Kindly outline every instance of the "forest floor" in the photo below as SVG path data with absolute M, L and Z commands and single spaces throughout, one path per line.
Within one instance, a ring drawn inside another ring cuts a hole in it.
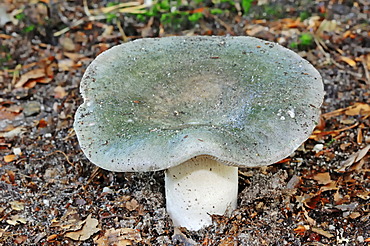
M 139 13 L 147 9 L 135 0 L 108 10 L 108 1 L 22 1 L 3 0 L 0 7 L 0 245 L 253 245 L 370 245 L 370 2 L 365 0 L 349 1 L 276 1 L 264 0 L 254 1 L 248 13 L 243 15 L 243 9 L 232 1 L 206 1 L 177 8 L 178 12 L 166 15 L 157 11 L 150 16 Z M 145 173 L 116 173 L 103 170 L 90 163 L 81 151 L 73 127 L 74 113 L 82 101 L 79 91 L 79 84 L 86 67 L 97 55 L 115 45 L 143 37 L 163 37 L 172 35 L 215 35 L 252 36 L 275 42 L 292 49 L 311 62 L 321 72 L 326 93 L 322 109 L 321 120 L 310 138 L 291 156 L 276 164 L 256 169 L 240 169 L 238 207 L 230 217 L 215 216 L 213 225 L 196 232 L 173 228 L 172 223 L 165 211 L 164 184 L 164 171 Z

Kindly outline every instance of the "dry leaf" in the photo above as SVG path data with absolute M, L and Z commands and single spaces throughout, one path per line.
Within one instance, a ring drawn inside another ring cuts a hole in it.
M 355 104 L 345 109 L 345 114 L 349 116 L 366 115 L 370 114 L 370 105 L 365 103 L 355 103 Z
M 42 78 L 46 76 L 45 71 L 45 69 L 44 69 L 38 68 L 40 69 L 35 69 L 25 73 L 26 74 L 23 74 L 19 80 L 15 85 L 15 88 L 20 88 L 30 80 L 33 79 Z
M 352 67 L 356 67 L 357 66 L 356 61 L 353 60 L 353 59 L 343 56 L 338 57 L 340 58 L 340 60 L 345 62 Z
M 351 106 L 344 108 L 338 109 L 334 111 L 323 114 L 322 113 L 322 117 L 326 119 L 344 114 L 351 116 L 362 115 L 366 115 L 370 114 L 370 105 L 365 103 L 357 102 Z
M 341 162 L 341 166 L 340 168 L 336 170 L 336 172 L 343 173 L 348 171 L 349 167 L 350 167 L 355 163 L 359 161 L 366 156 L 367 153 L 370 149 L 370 145 L 367 145 L 366 147 L 353 154 L 346 160 Z
M 15 201 L 11 201 L 13 202 L 10 202 L 11 208 L 16 211 L 19 211 L 24 210 L 24 204 L 25 206 L 24 202 Z
M 28 237 L 25 235 L 20 235 L 18 236 L 14 239 L 15 244 L 16 243 L 17 244 L 21 244 L 26 241 Z
M 76 62 L 84 58 L 87 58 L 82 54 L 76 53 L 64 52 L 63 55 Z
M 130 211 L 132 211 L 138 208 L 139 204 L 137 201 L 138 200 L 133 199 L 130 201 L 126 202 L 125 207 L 126 205 L 126 208 Z
M 51 228 L 52 227 L 60 227 L 63 229 L 73 231 L 79 230 L 85 222 L 81 220 L 79 214 L 76 209 L 72 208 L 74 207 L 69 207 L 65 214 L 60 219 L 60 221 L 56 220 L 57 219 L 52 220 Z
M 59 236 L 57 234 L 53 234 L 49 236 L 48 235 L 47 240 L 48 242 L 53 241 Z
M 8 119 L 9 120 L 13 120 L 21 113 L 22 109 L 22 107 L 16 105 L 12 105 L 9 107 L 0 106 L 0 120 Z
M 330 238 L 334 237 L 334 235 L 319 228 L 316 228 L 314 227 L 310 229 L 312 230 L 312 231 L 323 236 L 328 237 L 326 238 Z
M 1 107 L 0 110 L 0 120 L 4 120 L 7 119 L 13 121 L 18 114 L 11 112 L 8 111 L 3 109 L 3 107 Z
M 231 237 L 227 237 L 222 239 L 221 238 L 220 244 L 219 242 L 218 246 L 232 246 L 237 245 L 237 241 L 236 243 L 235 238 Z
M 74 51 L 76 48 L 75 44 L 71 38 L 67 37 L 61 37 L 59 41 L 62 46 L 64 50 L 69 51 Z
M 310 226 L 308 225 L 298 225 L 297 228 L 294 229 L 294 231 L 300 235 L 304 235 L 305 232 L 310 229 Z
M 326 184 L 326 185 L 321 187 L 320 189 L 323 193 L 323 191 L 333 190 L 337 190 L 339 189 L 337 185 L 337 182 L 336 181 L 332 181 Z
M 24 126 L 20 126 L 18 127 L 17 127 L 6 132 L 0 132 L 0 137 L 7 138 L 12 138 L 16 136 L 20 136 L 22 133 L 26 132 L 26 128 Z
M 59 86 L 57 86 L 54 90 L 54 94 L 55 92 L 54 96 L 55 98 L 60 99 L 64 98 L 67 94 L 64 89 L 63 87 Z
M 360 192 L 356 194 L 356 196 L 364 200 L 366 200 L 370 199 L 370 191 L 362 191 L 364 192 Z
M 316 221 L 308 215 L 308 213 L 304 208 L 304 213 L 303 213 L 306 219 L 306 220 L 311 226 L 315 226 L 316 225 Z
M 12 154 L 11 155 L 7 155 L 3 157 L 4 161 L 4 162 L 8 163 L 13 161 L 16 160 L 17 156 Z
M 94 240 L 94 242 L 99 246 L 111 246 L 109 245 L 124 246 L 133 245 L 133 241 L 137 243 L 141 241 L 141 236 L 138 230 L 133 229 L 129 228 L 124 228 L 116 229 L 112 228 L 112 229 L 107 230 L 102 237 L 98 238 L 97 236 Z
M 337 25 L 337 21 L 335 20 L 328 20 L 324 19 L 320 24 L 317 31 L 318 34 L 321 35 L 325 32 L 332 32 L 337 30 L 338 29 Z
M 88 239 L 94 234 L 100 230 L 101 229 L 97 228 L 99 221 L 96 219 L 91 218 L 91 213 L 86 219 L 84 222 L 85 223 L 81 230 L 70 232 L 65 233 L 65 237 L 67 237 L 77 241 L 83 241 Z
M 27 220 L 26 219 L 21 217 L 18 215 L 14 215 L 9 218 L 11 219 L 6 220 L 7 223 L 11 225 L 18 225 L 20 223 L 22 224 L 26 224 L 27 222 Z
M 358 128 L 357 137 L 356 139 L 357 141 L 356 140 L 357 144 L 361 145 L 359 144 L 361 144 L 363 140 L 363 136 L 362 129 L 360 128 Z
M 352 219 L 355 219 L 361 216 L 361 213 L 357 212 L 353 212 L 348 216 Z
M 66 71 L 71 70 L 69 69 L 75 65 L 75 62 L 73 60 L 69 59 L 62 59 L 64 60 L 59 60 L 58 63 L 58 67 L 59 71 Z
M 333 197 L 336 204 L 340 202 L 339 201 L 343 198 L 341 194 L 339 192 L 339 188 L 334 195 Z
M 320 184 L 324 184 L 324 185 L 328 184 L 332 181 L 330 176 L 329 172 L 325 172 L 323 173 L 319 173 L 313 176 L 313 179 L 317 181 Z

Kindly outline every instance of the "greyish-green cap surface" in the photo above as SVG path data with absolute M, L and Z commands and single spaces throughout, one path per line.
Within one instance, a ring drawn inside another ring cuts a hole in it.
M 295 53 L 277 44 L 250 37 L 174 37 L 147 39 L 142 39 L 116 46 L 99 55 L 87 69 L 81 82 L 81 92 L 84 102 L 76 112 L 74 127 L 81 147 L 86 156 L 95 164 L 105 169 L 116 171 L 147 171 L 164 169 L 178 165 L 195 156 L 208 155 L 228 165 L 252 167 L 267 165 L 276 162 L 289 155 L 307 139 L 316 124 L 324 94 L 321 76 L 311 64 Z

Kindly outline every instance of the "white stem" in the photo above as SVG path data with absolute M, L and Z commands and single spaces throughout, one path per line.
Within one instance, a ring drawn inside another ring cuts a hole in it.
M 213 223 L 209 214 L 214 214 L 223 215 L 225 212 L 235 210 L 237 203 L 238 181 L 238 168 L 224 165 L 216 161 L 203 156 L 200 156 L 189 160 L 179 165 L 166 170 L 165 181 L 166 201 L 167 211 L 172 219 L 175 226 L 185 227 L 191 230 L 198 230 Z

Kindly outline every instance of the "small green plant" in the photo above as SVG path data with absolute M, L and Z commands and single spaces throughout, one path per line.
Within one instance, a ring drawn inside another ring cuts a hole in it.
M 5 69 L 4 64 L 12 60 L 12 57 L 10 53 L 10 49 L 7 47 L 3 45 L 1 45 L 0 48 L 0 70 Z
M 24 20 L 26 16 L 24 13 L 25 12 L 20 12 L 22 13 L 17 14 L 13 17 L 16 17 L 14 18 L 20 21 Z
M 255 1 L 253 0 L 242 0 L 241 2 L 241 6 L 243 10 L 244 14 L 245 14 L 249 13 L 250 7 L 251 9 L 252 3 Z
M 312 34 L 310 33 L 302 33 L 299 37 L 297 42 L 292 42 L 290 45 L 291 48 L 296 49 L 302 50 L 307 49 L 313 47 L 315 42 L 314 43 L 314 38 Z
M 22 30 L 23 33 L 29 33 L 33 31 L 34 29 L 35 31 L 36 26 L 33 24 L 32 24 L 25 26 Z
M 112 23 L 115 22 L 118 17 L 117 13 L 106 13 L 105 16 L 106 16 L 106 20 L 108 23 Z M 111 7 L 119 4 L 115 2 L 110 2 L 105 6 L 107 7 Z
M 207 7 L 206 1 L 202 0 L 187 1 L 175 0 L 157 0 L 145 13 L 135 14 L 135 15 L 138 20 L 143 22 L 147 21 L 148 17 L 157 17 L 164 26 L 169 27 L 175 29 L 183 28 L 185 26 L 193 25 L 203 19 L 205 15 L 204 16 L 203 8 L 208 10 L 212 15 L 219 15 L 223 14 L 227 12 L 232 12 L 236 13 L 236 5 L 237 1 L 231 0 L 212 0 L 212 7 Z M 243 0 L 239 2 L 244 14 L 248 13 L 252 5 L 255 0 Z
M 332 139 L 327 143 L 325 145 L 328 147 L 332 145 L 336 140 L 334 138 Z
M 308 11 L 304 11 L 300 13 L 299 18 L 300 16 L 300 21 L 303 21 L 309 18 L 311 15 Z

